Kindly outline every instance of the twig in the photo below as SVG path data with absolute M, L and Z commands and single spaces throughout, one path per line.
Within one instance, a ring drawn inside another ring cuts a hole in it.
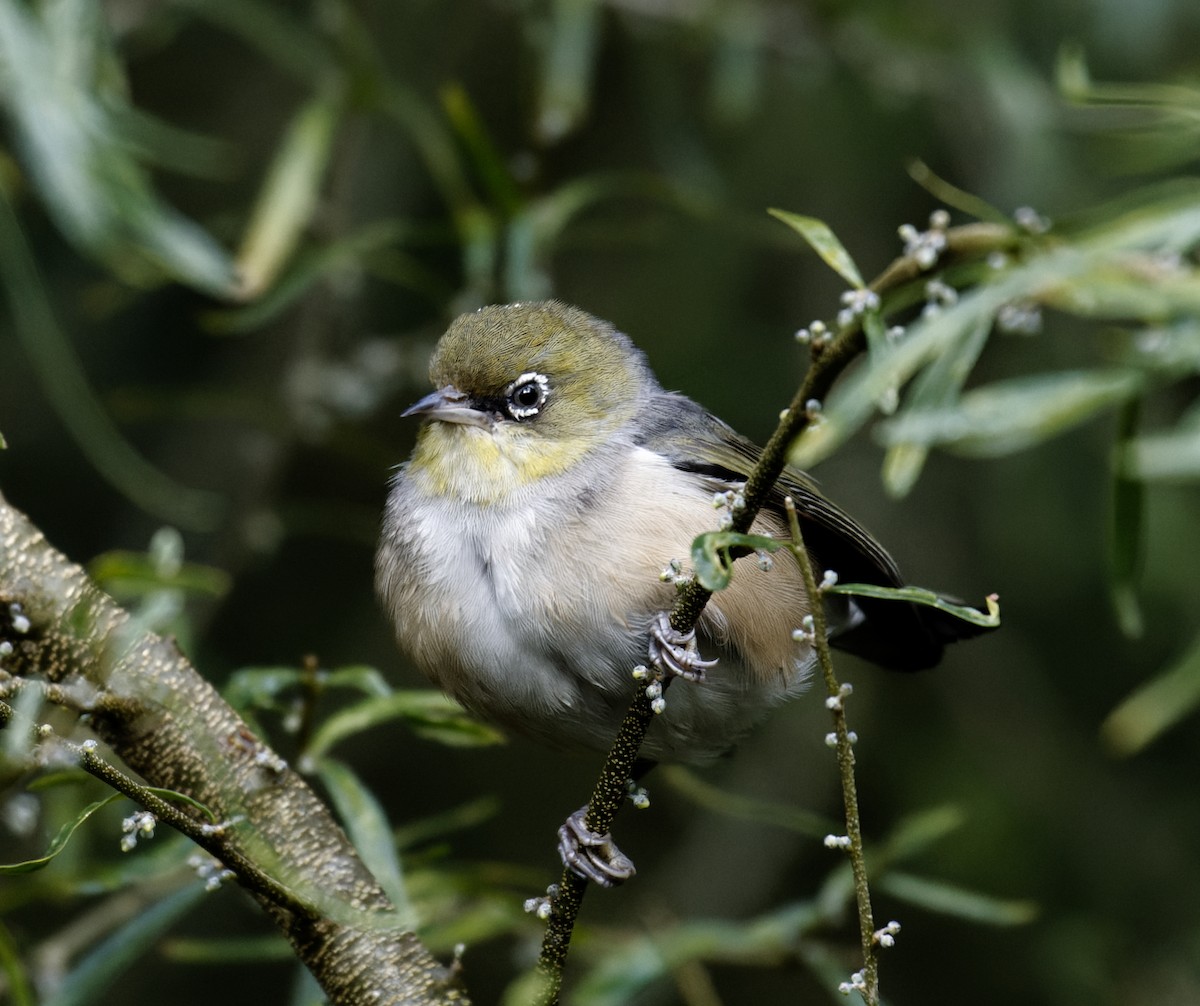
M 875 952 L 875 932 L 863 843 L 854 769 L 855 759 L 853 745 L 856 738 L 848 728 L 843 701 L 849 693 L 849 686 L 843 686 L 836 678 L 829 641 L 826 613 L 820 599 L 821 594 L 803 538 L 794 502 L 789 496 L 785 501 L 793 552 L 801 572 L 807 597 L 814 599 L 809 612 L 812 619 L 811 638 L 829 697 L 826 704 L 833 716 L 836 754 L 841 782 L 848 843 L 846 850 L 850 858 L 855 888 L 864 965 L 861 975 L 862 994 L 868 1006 L 879 1006 L 878 964 Z
M 839 376 L 867 347 L 859 318 L 818 351 L 816 345 L 802 384 L 765 447 L 759 461 L 749 475 L 743 489 L 744 504 L 733 511 L 731 531 L 747 533 L 786 465 L 790 446 L 811 422 L 810 401 L 823 401 Z M 625 798 L 637 755 L 654 715 L 644 688 L 639 685 L 591 796 L 585 820 L 588 829 L 599 834 L 607 833 Z M 541 1006 L 557 1003 L 574 926 L 588 883 L 565 866 L 552 905 L 537 967 L 543 979 L 542 993 L 535 1001 Z M 1015 228 L 982 222 L 948 230 L 940 266 L 977 258 L 997 248 L 1009 248 L 1014 242 Z M 905 287 L 923 283 L 930 271 L 911 254 L 896 258 L 869 286 L 878 294 L 895 293 L 903 305 Z M 680 587 L 669 621 L 674 629 L 684 634 L 694 627 L 711 595 L 694 577 Z

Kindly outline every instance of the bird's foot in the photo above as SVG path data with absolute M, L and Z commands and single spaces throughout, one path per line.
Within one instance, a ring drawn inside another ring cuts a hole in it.
M 696 641 L 695 628 L 682 634 L 672 626 L 667 612 L 660 612 L 652 625 L 649 646 L 649 660 L 662 676 L 681 677 L 694 682 L 704 681 L 706 669 L 715 665 L 717 660 L 706 660 L 701 657 Z
M 578 875 L 603 887 L 614 887 L 635 875 L 636 870 L 632 861 L 622 853 L 613 841 L 610 833 L 599 834 L 590 830 L 585 823 L 586 806 L 571 814 L 559 831 L 559 852 L 565 866 Z

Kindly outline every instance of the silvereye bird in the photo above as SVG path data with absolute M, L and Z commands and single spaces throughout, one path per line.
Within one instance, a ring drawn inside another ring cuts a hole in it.
M 704 762 L 730 749 L 776 704 L 802 691 L 815 658 L 810 643 L 792 634 L 811 607 L 794 556 L 781 549 L 768 569 L 751 555 L 737 560 L 729 587 L 710 598 L 693 639 L 674 638 L 662 613 L 671 607 L 676 589 L 660 575 L 673 560 L 686 564 L 694 537 L 719 526 L 713 498 L 741 487 L 761 450 L 693 401 L 663 388 L 626 334 L 576 308 L 550 301 L 486 307 L 457 319 L 440 339 L 429 366 L 435 390 L 403 413 L 424 418 L 412 456 L 393 478 L 376 561 L 376 584 L 401 646 L 432 681 L 485 720 L 563 748 L 608 749 L 631 699 L 631 670 L 651 655 L 661 669 L 701 680 L 672 690 L 667 710 L 652 723 L 641 754 L 648 759 Z M 786 469 L 752 531 L 788 539 L 783 498 L 793 498 L 817 570 L 834 570 L 842 580 L 899 586 L 900 572 L 883 547 L 797 470 Z M 827 598 L 833 644 L 887 667 L 912 671 L 938 662 L 944 642 L 981 631 L 931 608 L 864 598 Z

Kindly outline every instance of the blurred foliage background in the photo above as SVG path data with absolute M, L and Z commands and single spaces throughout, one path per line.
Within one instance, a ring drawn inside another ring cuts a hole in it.
M 242 0 L 0 0 L 0 274 L 7 306 L 0 319 L 0 488 L 152 625 L 175 633 L 204 672 L 239 694 L 286 757 L 338 714 L 337 763 L 309 761 L 347 815 L 375 815 L 360 779 L 398 831 L 408 899 L 441 952 L 466 939 L 466 978 L 476 1002 L 492 1002 L 534 955 L 541 927 L 519 905 L 557 875 L 553 830 L 587 795 L 599 759 L 558 758 L 520 740 L 497 747 L 389 691 L 424 686 L 396 652 L 372 594 L 372 549 L 389 469 L 407 455 L 415 431 L 397 415 L 426 388 L 426 355 L 450 317 L 486 302 L 555 295 L 611 320 L 644 347 L 660 377 L 761 441 L 796 387 L 806 359 L 791 333 L 838 310 L 843 282 L 766 208 L 778 207 L 826 220 L 868 276 L 900 252 L 899 224 L 921 227 L 940 203 L 905 172 L 913 157 L 1008 214 L 1027 205 L 1058 225 L 1150 182 L 1194 171 L 1200 146 L 1200 7 L 1191 0 L 947 3 L 636 0 L 410 0 L 406 3 Z M 849 661 L 865 830 L 880 850 L 876 918 L 904 924 L 880 974 L 891 1003 L 1200 1003 L 1200 810 L 1194 718 L 1122 756 L 1101 724 L 1132 691 L 1182 660 L 1152 718 L 1194 697 L 1200 504 L 1178 448 L 1146 484 L 1113 477 L 1114 442 L 1135 416 L 1108 403 L 1063 436 L 993 458 L 935 452 L 905 499 L 884 492 L 879 442 L 864 432 L 817 468 L 824 488 L 882 538 L 914 581 L 972 599 L 1001 594 L 1003 631 L 952 651 L 937 672 L 891 677 Z M 827 1000 L 855 964 L 841 862 L 820 841 L 840 805 L 824 707 L 816 696 L 779 711 L 735 757 L 705 773 L 650 776 L 653 810 L 623 815 L 619 839 L 641 868 L 635 884 L 588 900 L 572 972 L 577 1001 L 712 1004 Z M 120 992 L 124 1001 L 313 1001 L 266 922 L 236 889 L 198 896 L 170 871 L 187 853 L 166 834 L 122 857 L 116 823 L 129 806 L 101 810 L 45 872 L 0 880 L 0 950 L 49 990 L 105 937 L 137 952 Z M 1126 344 L 1117 328 L 1050 311 L 1038 335 L 992 338 L 970 384 L 1112 363 Z M 31 857 L 98 792 L 54 788 L 34 802 L 14 785 L 0 830 L 5 862 Z M 1142 426 L 1173 429 L 1196 392 L 1194 353 L 1141 404 Z M 1114 564 L 1141 602 L 1112 605 Z M 104 976 L 78 986 L 103 1002 Z

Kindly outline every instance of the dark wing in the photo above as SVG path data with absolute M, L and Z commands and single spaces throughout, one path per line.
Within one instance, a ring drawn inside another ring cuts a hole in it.
M 843 510 L 823 496 L 808 476 L 794 468 L 785 468 L 763 509 L 785 520 L 784 499 L 790 495 L 796 506 L 806 546 L 822 568 L 835 570 L 841 583 L 867 583 L 893 587 L 905 585 L 899 569 L 881 544 Z M 945 643 L 976 636 L 988 630 L 928 606 L 863 597 L 853 599 L 864 617 L 831 638 L 832 645 L 890 669 L 908 671 L 929 668 L 939 662 Z M 645 445 L 670 458 L 676 468 L 728 482 L 743 483 L 762 453 L 761 449 L 686 397 L 663 392 L 642 413 Z

